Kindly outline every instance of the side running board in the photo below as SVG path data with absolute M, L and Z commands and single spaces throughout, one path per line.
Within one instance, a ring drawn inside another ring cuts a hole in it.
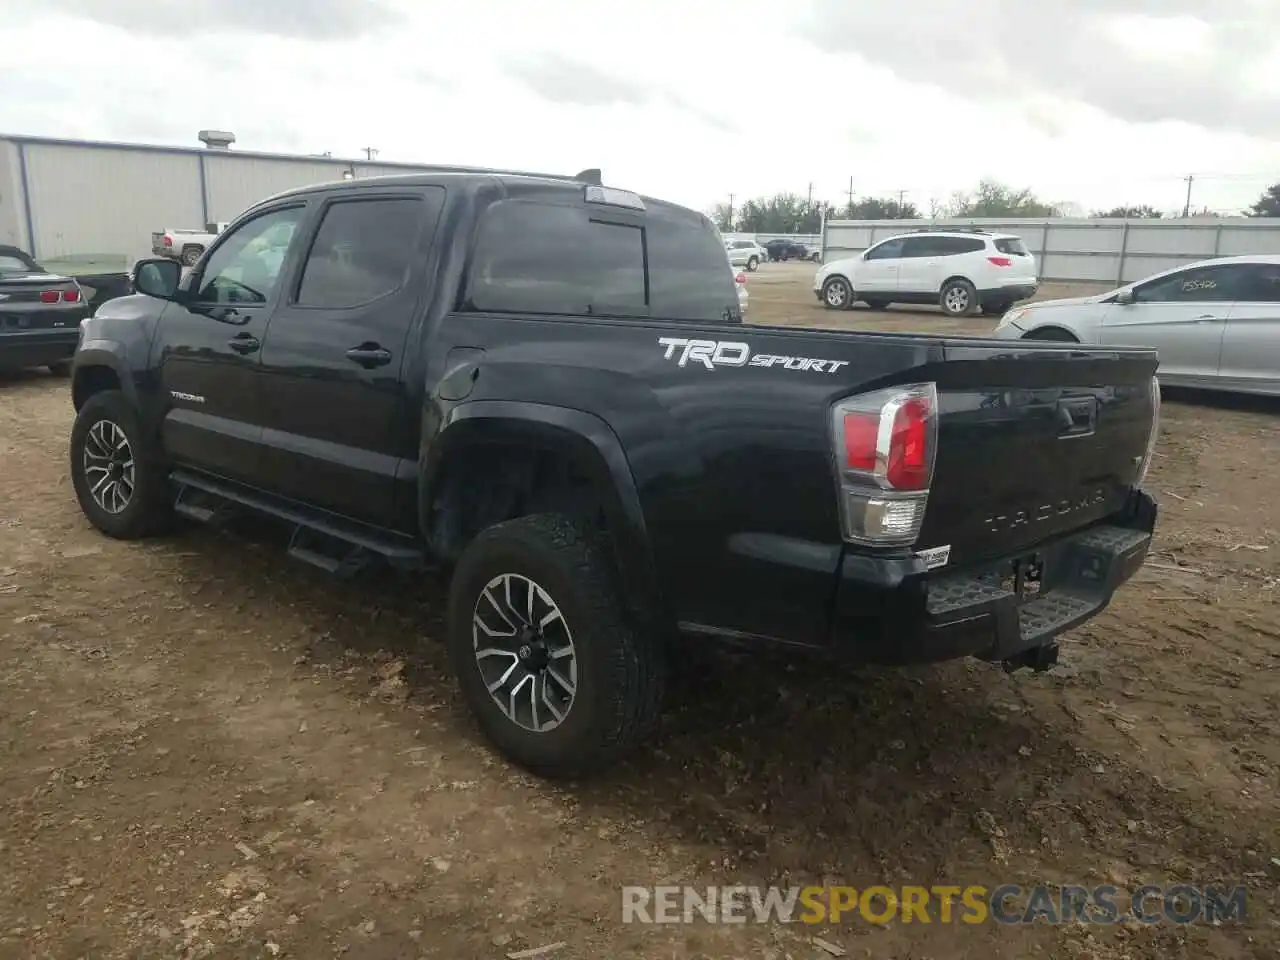
M 411 541 L 333 515 L 313 513 L 291 502 L 185 470 L 176 470 L 169 475 L 177 491 L 174 509 L 179 515 L 200 523 L 218 525 L 243 512 L 263 514 L 276 518 L 292 528 L 288 555 L 339 577 L 350 577 L 380 561 L 401 569 L 423 569 L 428 565 L 425 552 Z

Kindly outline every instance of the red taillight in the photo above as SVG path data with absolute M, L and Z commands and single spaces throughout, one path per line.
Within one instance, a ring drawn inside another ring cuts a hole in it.
M 923 490 L 929 486 L 929 427 L 931 411 L 931 404 L 924 397 L 916 397 L 907 401 L 897 409 L 892 428 L 886 478 L 895 490 Z
M 739 272 L 735 277 L 735 281 L 740 284 L 744 284 L 747 280 L 745 273 Z
M 60 291 L 54 290 L 49 290 L 40 292 L 40 300 L 44 303 L 55 303 L 59 302 L 61 295 Z
M 165 247 L 173 247 L 173 240 L 171 236 L 165 235 L 163 238 L 162 242 Z
M 845 466 L 850 469 L 870 472 L 875 469 L 880 418 L 879 413 L 844 412 L 843 428 L 845 451 Z
M 74 303 L 80 301 L 81 297 L 79 289 L 70 289 L 62 293 L 62 301 Z
M 933 382 L 881 390 L 844 399 L 833 406 L 841 517 L 846 541 L 884 545 L 914 543 L 920 532 L 933 473 L 938 427 L 937 392 Z
M 1011 267 L 1013 262 L 1011 258 L 1007 257 L 1001 257 L 993 256 L 988 258 L 989 262 L 998 267 Z

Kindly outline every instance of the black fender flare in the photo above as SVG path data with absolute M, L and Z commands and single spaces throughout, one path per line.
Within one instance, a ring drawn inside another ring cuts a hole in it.
M 86 371 L 95 368 L 107 368 L 113 372 L 120 385 L 121 390 L 132 405 L 138 409 L 137 386 L 128 365 L 123 345 L 111 340 L 89 340 L 80 344 L 74 356 L 71 375 L 73 405 L 78 411 L 87 397 L 83 390 Z
M 454 449 L 477 442 L 533 444 L 564 453 L 589 480 L 604 509 L 606 525 L 628 602 L 648 618 L 665 609 L 657 579 L 650 540 L 635 481 L 622 444 L 607 422 L 592 413 L 559 406 L 519 401 L 479 400 L 460 403 L 446 411 L 433 438 L 424 437 L 419 488 L 419 518 L 425 532 L 441 477 L 441 469 Z

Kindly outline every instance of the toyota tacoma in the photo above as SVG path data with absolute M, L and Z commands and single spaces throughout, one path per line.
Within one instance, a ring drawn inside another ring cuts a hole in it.
M 177 518 L 214 523 L 241 512 L 278 518 L 291 532 L 290 554 L 341 576 L 372 567 L 449 571 L 448 643 L 460 688 L 481 729 L 511 760 L 548 776 L 582 776 L 613 762 L 655 727 L 669 670 L 689 641 L 765 645 L 883 665 L 973 657 L 1010 667 L 1050 667 L 1058 635 L 1097 614 L 1145 559 L 1157 506 L 1140 487 L 1153 451 L 1159 397 L 1154 350 L 744 325 L 720 235 L 703 214 L 601 184 L 597 171 L 565 176 L 445 170 L 435 173 L 311 186 L 260 202 L 222 232 L 187 274 L 167 258 L 137 263 L 134 295 L 106 302 L 82 327 L 72 373 L 71 477 L 82 512 L 103 534 L 130 540 L 164 531 Z

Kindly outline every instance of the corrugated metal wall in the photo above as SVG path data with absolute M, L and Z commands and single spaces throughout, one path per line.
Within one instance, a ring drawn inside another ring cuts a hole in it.
M 851 256 L 890 236 L 924 228 L 942 229 L 974 226 L 1021 237 L 1038 260 L 1041 279 L 1122 285 L 1183 264 L 1214 257 L 1248 254 L 1280 254 L 1280 220 L 1237 218 L 1193 218 L 1164 220 L 992 219 L 921 221 L 902 220 L 868 221 L 829 220 L 824 234 L 824 263 Z
M 71 261 L 120 266 L 150 253 L 150 233 L 166 228 L 203 228 L 205 224 L 232 220 L 250 205 L 282 191 L 317 183 L 341 180 L 348 171 L 356 178 L 430 170 L 429 166 L 350 161 L 336 158 L 298 157 L 238 152 L 0 136 L 0 242 L 17 244 L 45 261 Z
M 275 194 L 294 188 L 341 179 L 345 165 L 338 167 L 323 161 L 269 159 L 216 152 L 203 155 L 207 187 L 209 222 L 224 222 L 232 220 L 248 207 Z M 203 225 L 204 221 L 197 218 L 193 225 Z M 179 222 L 160 226 L 183 226 Z
M 26 248 L 29 240 L 25 230 L 24 198 L 19 167 L 20 162 L 17 145 L 0 139 L 0 243 Z
M 149 248 L 151 231 L 169 226 L 202 224 L 197 158 L 189 155 L 109 149 L 72 149 L 42 144 L 25 144 L 26 173 L 36 254 L 44 259 L 142 252 Z

